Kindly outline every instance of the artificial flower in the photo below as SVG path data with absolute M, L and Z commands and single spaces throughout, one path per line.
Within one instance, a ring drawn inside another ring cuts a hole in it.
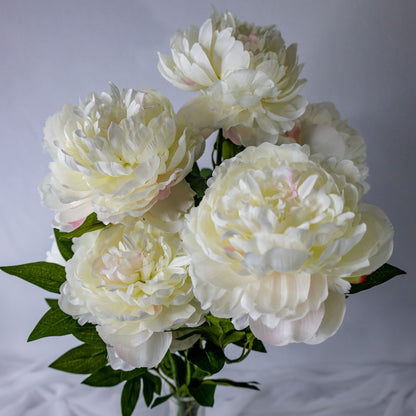
M 346 121 L 341 119 L 340 115 L 334 104 L 330 102 L 317 103 L 309 104 L 305 112 L 296 122 L 294 128 L 284 134 L 284 136 L 300 144 L 306 144 L 309 146 L 314 159 L 319 161 L 327 170 L 331 170 L 338 174 L 345 174 L 349 182 L 353 182 L 365 192 L 370 188 L 366 180 L 368 176 L 368 167 L 366 161 L 366 144 L 358 131 L 350 127 Z
M 87 233 L 75 240 L 73 247 L 74 255 L 66 264 L 67 281 L 62 285 L 59 303 L 62 310 L 77 319 L 81 325 L 89 322 L 97 325 L 97 330 L 101 338 L 109 345 L 109 359 L 114 368 L 145 367 L 154 367 L 160 362 L 172 343 L 172 329 L 200 325 L 203 314 L 198 301 L 194 298 L 192 284 L 188 272 L 190 258 L 185 252 L 178 234 L 165 232 L 139 219 L 134 225 L 111 225 L 103 229 Z
M 191 169 L 195 159 L 199 157 L 203 148 L 203 138 L 178 123 L 170 101 L 154 90 L 137 90 L 127 89 L 120 91 L 111 84 L 111 93 L 91 93 L 79 106 L 65 105 L 63 110 L 50 117 L 46 122 L 44 145 L 53 160 L 50 166 L 51 172 L 44 180 L 40 187 L 43 202 L 46 206 L 55 210 L 54 226 L 64 231 L 70 231 L 78 227 L 90 213 L 95 212 L 99 220 L 105 223 L 120 223 L 127 217 L 141 217 L 159 201 L 168 197 L 172 187 L 180 183 Z
M 203 130 L 222 128 L 225 136 L 238 145 L 257 145 L 265 141 L 276 143 L 280 133 L 293 128 L 295 119 L 304 112 L 307 102 L 299 93 L 306 80 L 299 79 L 302 66 L 298 64 L 297 47 L 293 44 L 286 48 L 285 43 L 279 31 L 273 26 L 262 27 L 239 21 L 230 13 L 219 14 L 215 12 L 199 29 L 193 25 L 186 31 L 178 31 L 171 41 L 171 56 L 160 55 L 158 68 L 162 75 L 175 86 L 190 91 L 201 91 L 201 95 L 182 110 L 191 117 L 186 117 L 191 124 Z
M 259 146 L 247 148 L 233 158 L 225 161 L 215 169 L 205 196 L 199 206 L 190 210 L 183 236 L 185 246 L 192 259 L 190 271 L 196 296 L 204 309 L 209 309 L 214 316 L 232 319 L 238 329 L 249 325 L 258 338 L 275 345 L 284 345 L 290 342 L 319 343 L 334 334 L 342 322 L 345 308 L 345 295 L 351 286 L 344 278 L 366 274 L 375 270 L 391 256 L 393 230 L 388 218 L 377 207 L 361 203 L 361 193 L 354 184 L 347 182 L 345 176 L 328 171 L 309 155 L 309 147 L 296 144 L 275 145 L 264 143 Z

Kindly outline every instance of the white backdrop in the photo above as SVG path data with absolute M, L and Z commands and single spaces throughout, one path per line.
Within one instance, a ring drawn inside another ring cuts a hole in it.
M 211 0 L 219 12 L 226 8 L 242 19 L 259 25 L 276 23 L 287 43 L 298 42 L 300 61 L 305 63 L 303 74 L 308 80 L 302 94 L 311 102 L 331 100 L 367 141 L 371 189 L 365 201 L 378 205 L 388 214 L 396 229 L 395 248 L 391 263 L 406 270 L 408 275 L 348 299 L 345 321 L 335 336 L 319 346 L 292 345 L 269 349 L 269 355 L 254 354 L 245 362 L 226 371 L 241 379 L 256 378 L 264 383 L 262 393 L 248 394 L 220 389 L 216 409 L 210 415 L 280 415 L 316 415 L 416 415 L 416 335 L 415 268 L 413 262 L 415 242 L 415 179 L 416 41 L 416 3 L 412 0 L 353 0 L 267 0 L 261 1 Z M 154 88 L 169 97 L 177 110 L 191 96 L 174 88 L 160 76 L 156 68 L 158 51 L 169 53 L 169 40 L 177 29 L 200 24 L 212 13 L 209 3 L 194 0 L 124 1 L 74 0 L 66 2 L 0 0 L 0 181 L 0 266 L 42 260 L 50 246 L 51 213 L 40 205 L 37 187 L 48 170 L 48 156 L 42 152 L 42 131 L 45 120 L 67 102 L 75 103 L 91 91 L 108 91 L 108 80 L 120 87 Z M 48 363 L 75 344 L 70 338 L 46 339 L 27 344 L 27 336 L 47 307 L 43 299 L 48 293 L 0 272 L 0 415 L 118 415 L 119 390 L 98 391 L 78 386 L 80 377 L 45 369 Z M 166 408 L 153 411 L 141 410 L 136 414 L 162 415 Z

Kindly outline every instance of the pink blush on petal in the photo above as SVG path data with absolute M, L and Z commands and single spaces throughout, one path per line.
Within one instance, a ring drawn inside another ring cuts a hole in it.
M 241 143 L 239 139 L 235 134 L 232 128 L 231 128 L 224 131 L 224 137 L 228 138 L 233 143 L 236 145 L 240 146 L 241 144 Z
M 171 190 L 171 185 L 173 184 L 170 184 L 163 189 L 164 190 L 159 191 L 158 195 L 156 196 L 156 200 L 162 200 L 167 198 L 170 194 Z
M 84 218 L 86 217 L 82 218 L 78 220 L 71 222 L 69 222 L 69 223 L 73 229 L 74 230 L 84 223 L 84 222 L 86 218 Z
M 302 131 L 300 124 L 296 123 L 294 127 L 290 130 L 285 132 L 284 135 L 285 137 L 289 137 L 295 140 L 295 142 L 299 144 L 300 143 L 300 139 L 301 129 Z
M 293 170 L 291 170 L 288 176 L 288 177 L 291 193 L 290 197 L 287 199 L 290 200 L 296 198 L 298 195 L 296 189 L 296 185 L 293 181 Z
M 189 86 L 193 86 L 197 85 L 197 83 L 187 78 L 182 76 L 181 79 L 185 84 Z

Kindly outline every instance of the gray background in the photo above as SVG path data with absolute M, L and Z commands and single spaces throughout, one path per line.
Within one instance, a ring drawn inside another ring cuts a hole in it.
M 303 74 L 308 80 L 302 94 L 311 102 L 329 100 L 334 102 L 344 118 L 360 131 L 367 142 L 371 189 L 364 199 L 383 208 L 395 226 L 395 250 L 390 262 L 409 273 L 371 291 L 349 297 L 347 303 L 347 313 L 342 327 L 334 337 L 319 346 L 292 345 L 279 348 L 270 347 L 267 355 L 254 354 L 241 368 L 297 367 L 305 365 L 317 368 L 385 362 L 416 364 L 415 248 L 415 177 L 416 43 L 415 2 L 411 0 L 385 0 L 349 1 L 333 0 L 227 1 L 211 0 L 219 12 L 227 8 L 241 19 L 263 24 L 276 24 L 288 44 L 298 42 L 300 61 L 305 63 Z M 120 87 L 155 88 L 170 99 L 177 110 L 192 96 L 171 86 L 157 72 L 157 50 L 168 54 L 170 38 L 178 28 L 185 29 L 191 24 L 201 25 L 211 13 L 210 3 L 194 0 L 164 1 L 5 1 L 0 1 L 0 192 L 0 266 L 42 260 L 50 246 L 52 213 L 41 206 L 37 186 L 48 171 L 48 156 L 42 152 L 42 130 L 46 117 L 61 109 L 65 102 L 75 103 L 91 91 L 108 91 L 109 80 Z M 47 339 L 27 344 L 27 336 L 46 309 L 43 299 L 48 293 L 0 272 L 0 359 L 21 357 L 46 364 L 75 344 L 69 338 Z

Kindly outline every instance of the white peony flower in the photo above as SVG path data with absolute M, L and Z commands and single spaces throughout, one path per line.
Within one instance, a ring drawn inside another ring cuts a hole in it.
M 59 112 L 46 121 L 44 146 L 54 160 L 50 165 L 51 172 L 44 180 L 40 188 L 44 205 L 56 211 L 54 225 L 64 231 L 70 231 L 80 225 L 89 214 L 96 212 L 99 220 L 105 223 L 120 223 L 128 216 L 141 217 L 159 201 L 167 197 L 172 187 L 179 183 L 189 173 L 196 158 L 200 156 L 203 149 L 203 138 L 178 124 L 170 102 L 156 91 L 127 89 L 120 92 L 116 87 L 111 85 L 111 94 L 104 93 L 98 94 L 92 93 L 77 107 L 68 104 Z
M 192 91 L 203 91 L 201 95 L 182 111 L 191 115 L 189 119 L 192 124 L 202 130 L 223 128 L 225 136 L 237 144 L 250 145 L 257 145 L 265 141 L 276 143 L 279 133 L 292 128 L 295 120 L 304 112 L 307 102 L 298 94 L 306 80 L 299 79 L 302 66 L 298 64 L 296 44 L 292 44 L 287 49 L 279 31 L 273 26 L 260 27 L 244 22 L 240 22 L 227 12 L 222 15 L 215 12 L 199 29 L 192 25 L 187 31 L 178 31 L 171 41 L 171 56 L 159 55 L 159 70 L 166 79 L 179 88 Z
M 318 160 L 327 170 L 331 170 L 338 174 L 342 174 L 346 176 L 350 182 L 357 184 L 365 193 L 369 188 L 369 184 L 365 181 L 368 176 L 368 167 L 366 161 L 366 146 L 364 140 L 358 132 L 350 127 L 346 121 L 342 120 L 338 111 L 333 103 L 329 102 L 323 102 L 321 103 L 309 104 L 305 112 L 296 123 L 294 128 L 285 133 L 285 137 L 294 141 L 300 144 L 308 144 L 314 159 Z
M 202 318 L 202 311 L 198 301 L 194 298 L 191 280 L 188 274 L 189 257 L 185 252 L 178 234 L 167 233 L 141 220 L 130 227 L 123 225 L 113 225 L 97 231 L 87 233 L 73 242 L 74 257 L 66 264 L 67 281 L 62 285 L 59 303 L 62 310 L 77 319 L 81 325 L 87 322 L 97 324 L 97 332 L 108 345 L 110 363 L 115 368 L 148 367 L 156 366 L 162 359 L 172 342 L 172 329 L 199 325 Z
M 319 343 L 334 334 L 342 322 L 345 308 L 345 294 L 351 285 L 342 278 L 370 273 L 383 264 L 391 255 L 393 230 L 389 220 L 377 207 L 360 203 L 360 193 L 355 185 L 346 181 L 344 176 L 326 171 L 320 164 L 309 157 L 309 147 L 296 144 L 275 145 L 264 143 L 258 147 L 249 147 L 235 157 L 224 162 L 215 169 L 204 198 L 198 207 L 192 209 L 187 218 L 187 226 L 183 233 L 185 246 L 192 259 L 190 271 L 196 297 L 201 301 L 202 307 L 218 317 L 231 318 L 238 329 L 249 325 L 256 336 L 273 345 L 284 345 L 290 342 Z

